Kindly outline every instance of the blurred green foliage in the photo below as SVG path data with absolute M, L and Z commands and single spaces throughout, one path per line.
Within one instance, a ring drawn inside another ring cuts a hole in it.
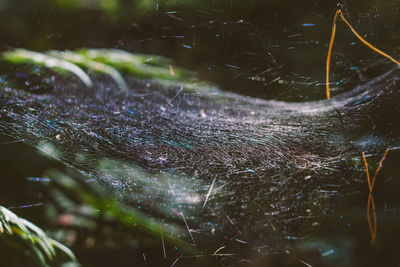
M 63 75 L 66 71 L 74 74 L 88 87 L 92 87 L 93 83 L 91 79 L 81 67 L 92 71 L 108 75 L 114 80 L 120 89 L 124 90 L 128 90 L 128 86 L 120 73 L 120 71 L 138 78 L 147 79 L 152 79 L 153 81 L 163 85 L 178 86 L 187 91 L 209 91 L 212 87 L 202 82 L 197 82 L 189 72 L 177 67 L 173 67 L 172 61 L 162 57 L 154 55 L 136 54 L 129 53 L 125 51 L 114 49 L 81 49 L 77 51 L 50 51 L 46 53 L 35 52 L 24 49 L 15 49 L 10 51 L 4 52 L 0 55 L 1 59 L 8 63 L 17 65 L 26 64 L 30 64 L 36 67 L 45 67 L 56 71 Z
M 9 247 L 16 247 L 21 255 L 25 252 L 32 255 L 41 265 L 46 266 L 48 262 L 53 260 L 56 255 L 56 249 L 64 252 L 72 261 L 76 261 L 75 256 L 71 250 L 62 244 L 46 235 L 44 231 L 37 226 L 27 220 L 21 218 L 14 213 L 4 207 L 0 206 L 0 235 L 7 235 L 7 237 L 1 236 L 0 242 L 7 243 Z M 28 250 L 21 249 L 20 245 L 18 245 L 18 241 L 8 236 L 12 235 L 16 236 L 23 242 L 22 246 L 27 245 L 31 248 Z M 6 257 L 2 257 L 3 264 L 4 263 L 10 260 Z
M 139 266 L 146 264 L 144 257 L 149 265 L 156 266 L 166 263 L 170 265 L 183 253 L 190 255 L 197 250 L 180 238 L 188 234 L 185 227 L 172 221 L 165 220 L 134 208 L 132 203 L 126 203 L 117 197 L 122 192 L 106 190 L 101 180 L 83 175 L 62 165 L 52 158 L 39 152 L 34 148 L 24 144 L 10 143 L 8 147 L 14 152 L 6 158 L 0 157 L 0 170 L 5 178 L 5 174 L 11 179 L 1 179 L 1 185 L 13 186 L 13 191 L 4 190 L 5 186 L 1 186 L 1 195 L 0 200 L 12 209 L 17 209 L 24 217 L 31 218 L 45 230 L 41 230 L 28 221 L 20 218 L 7 209 L 0 207 L 0 229 L 4 234 L 0 236 L 0 248 L 3 256 L 0 263 L 9 266 L 40 266 L 46 264 L 53 266 L 62 266 L 66 263 L 72 264 L 71 259 L 73 255 L 62 243 L 71 248 L 80 264 L 84 266 L 109 266 L 113 264 L 121 266 L 134 262 Z M 30 164 L 25 168 L 13 168 L 13 164 L 17 162 L 15 156 L 21 155 L 22 150 L 26 158 L 35 155 Z M 22 203 L 39 201 L 43 204 L 37 207 L 27 205 L 15 206 L 20 200 Z M 40 179 L 32 181 L 26 178 L 35 174 L 40 175 Z M 68 254 L 69 258 L 60 253 L 54 254 L 54 248 L 59 249 Z M 110 162 L 108 168 L 116 168 L 115 164 Z M 4 141 L 5 136 L 0 136 L 0 140 Z M 10 237 L 4 233 L 14 233 Z M 165 249 L 166 259 L 162 256 Z

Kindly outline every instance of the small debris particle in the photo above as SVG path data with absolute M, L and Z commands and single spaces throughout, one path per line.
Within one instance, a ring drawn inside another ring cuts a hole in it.
M 200 109 L 199 112 L 200 117 L 203 118 L 207 118 L 207 116 L 204 109 Z
M 332 249 L 329 250 L 321 254 L 322 257 L 324 257 L 334 254 L 334 250 Z

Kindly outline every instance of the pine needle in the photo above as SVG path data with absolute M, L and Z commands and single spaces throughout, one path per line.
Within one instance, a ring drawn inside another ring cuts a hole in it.
M 370 231 L 371 235 L 371 244 L 375 242 L 377 230 L 377 222 L 375 206 L 374 199 L 372 194 L 374 185 L 376 180 L 376 178 L 383 165 L 384 160 L 385 160 L 390 148 L 387 148 L 376 170 L 373 178 L 371 183 L 370 177 L 367 160 L 364 152 L 362 152 L 362 158 L 364 163 L 369 189 L 369 193 L 366 214 L 367 212 L 367 218 Z M 371 210 L 372 208 L 373 222 L 372 224 L 371 217 Z
M 364 44 L 369 48 L 379 54 L 387 58 L 395 63 L 400 66 L 400 62 L 395 59 L 389 55 L 377 48 L 364 39 L 352 26 L 347 20 L 344 16 L 342 11 L 340 7 L 338 7 L 333 20 L 332 30 L 331 37 L 329 45 L 327 58 L 326 65 L 326 93 L 327 99 L 330 99 L 330 90 L 329 79 L 330 67 L 331 55 L 335 36 L 336 30 L 336 21 L 339 14 L 341 18 L 349 28 L 356 37 Z

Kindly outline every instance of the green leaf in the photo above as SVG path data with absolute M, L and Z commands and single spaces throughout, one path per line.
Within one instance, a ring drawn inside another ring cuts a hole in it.
M 121 75 L 118 70 L 110 66 L 100 62 L 97 62 L 88 58 L 83 55 L 70 51 L 50 51 L 49 54 L 56 57 L 89 69 L 96 72 L 103 73 L 110 76 L 117 84 L 119 88 L 126 91 L 128 87 L 125 81 Z
M 23 49 L 16 49 L 11 51 L 5 52 L 2 54 L 2 58 L 10 63 L 17 64 L 27 63 L 31 63 L 49 68 L 58 69 L 66 71 L 71 72 L 77 76 L 87 87 L 92 87 L 93 84 L 89 76 L 77 65 L 67 61 L 48 55 Z
M 10 235 L 15 234 L 24 240 L 28 241 L 32 250 L 35 254 L 42 265 L 47 266 L 45 256 L 46 255 L 48 259 L 52 260 L 56 254 L 55 247 L 61 250 L 73 260 L 76 261 L 76 259 L 72 251 L 65 246 L 55 240 L 48 237 L 42 229 L 30 222 L 24 219 L 17 216 L 17 215 L 5 208 L 0 206 L 0 226 L 2 230 L 0 234 L 4 234 L 5 233 Z

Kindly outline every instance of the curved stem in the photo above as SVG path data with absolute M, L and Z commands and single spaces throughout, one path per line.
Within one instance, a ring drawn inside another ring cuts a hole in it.
M 333 46 L 336 29 L 336 22 L 338 14 L 342 11 L 339 9 L 337 9 L 337 10 L 334 17 L 332 28 L 331 38 L 330 40 L 327 58 L 326 69 L 326 91 L 327 99 L 330 99 L 330 93 L 329 78 L 330 64 L 331 54 Z

